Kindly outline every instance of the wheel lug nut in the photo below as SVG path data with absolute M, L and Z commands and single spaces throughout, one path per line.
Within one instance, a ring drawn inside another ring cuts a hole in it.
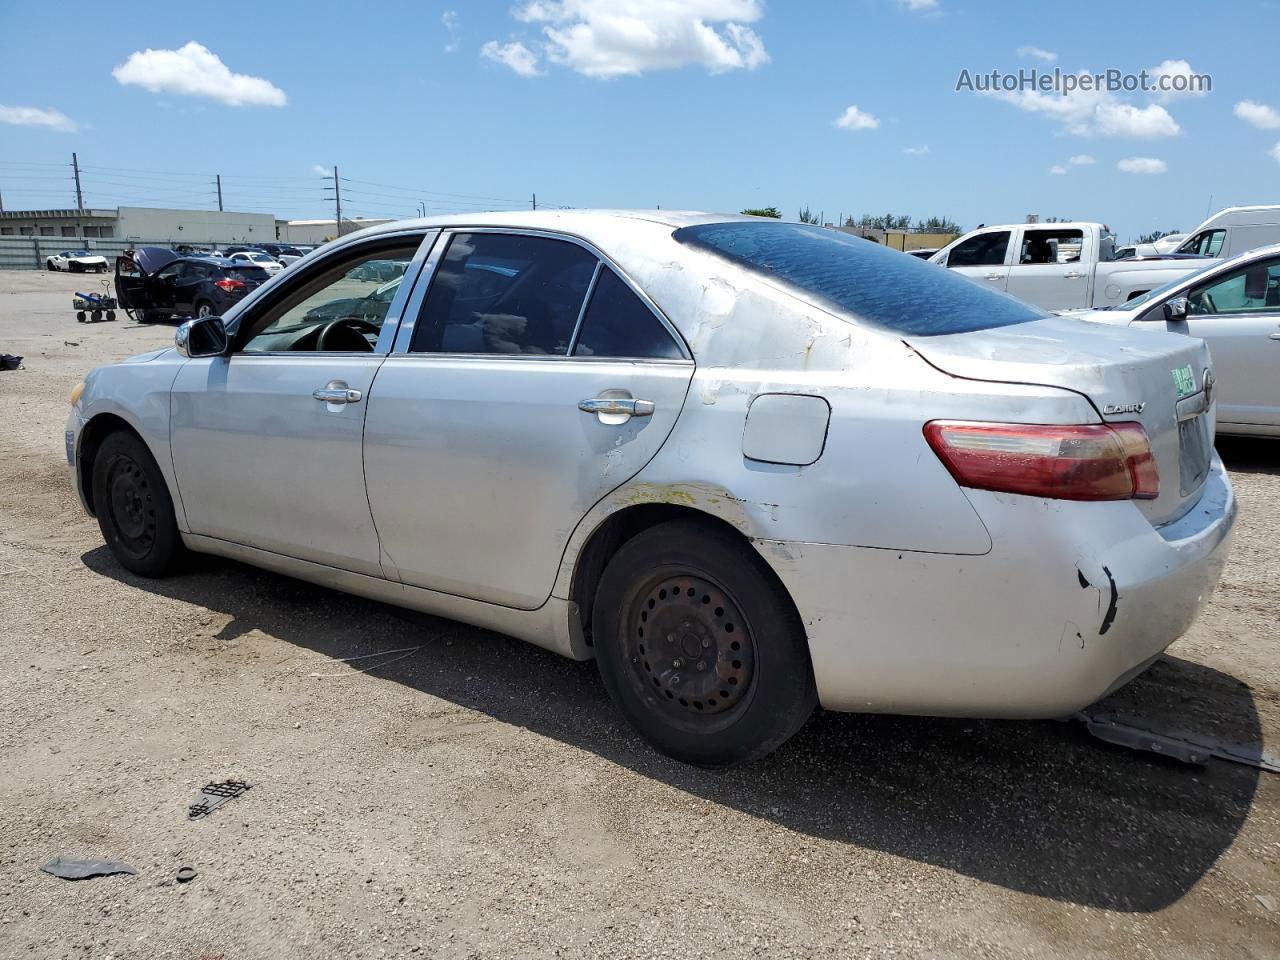
M 706 668 L 706 663 L 703 661 L 698 661 L 695 668 L 699 671 L 704 671 Z
M 681 669 L 684 665 L 684 661 L 680 658 L 675 658 L 672 663 L 673 668 L 677 669 Z
M 711 647 L 711 642 L 709 638 L 704 637 L 701 642 L 703 649 Z
M 674 643 L 676 638 L 674 633 L 669 633 L 666 640 L 670 643 Z

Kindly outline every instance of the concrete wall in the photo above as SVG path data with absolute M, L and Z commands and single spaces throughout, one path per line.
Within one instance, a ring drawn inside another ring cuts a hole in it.
M 162 239 L 177 243 L 273 242 L 276 238 L 276 218 L 270 214 L 129 207 L 120 206 L 115 236 L 120 239 Z

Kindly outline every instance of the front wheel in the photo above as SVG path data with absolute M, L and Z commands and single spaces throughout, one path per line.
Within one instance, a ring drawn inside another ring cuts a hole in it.
M 47 270 L 50 272 L 57 272 L 57 267 L 51 260 L 46 262 Z
M 131 432 L 118 431 L 107 436 L 99 448 L 92 470 L 93 504 L 104 539 L 117 560 L 130 571 L 148 577 L 163 577 L 177 569 L 185 553 L 176 522 L 173 505 L 165 480 L 155 460 L 143 442 Z
M 771 571 L 739 538 L 709 522 L 679 519 L 648 529 L 623 545 L 603 572 L 593 608 L 593 640 L 600 672 L 610 696 L 643 737 L 658 750 L 678 760 L 707 767 L 726 767 L 753 760 L 777 748 L 797 731 L 814 710 L 816 693 L 805 633 L 793 606 Z

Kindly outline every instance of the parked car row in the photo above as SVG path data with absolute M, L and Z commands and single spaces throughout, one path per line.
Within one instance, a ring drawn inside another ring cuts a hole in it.
M 1187 629 L 1211 596 L 1227 554 L 1237 503 L 1213 444 L 1218 382 L 1204 341 L 1176 333 L 1176 300 L 1266 313 L 1277 277 L 1243 261 L 1212 268 L 1139 304 L 1172 313 L 1166 323 L 1092 323 L 1054 315 L 919 259 L 818 226 L 694 213 L 545 211 L 393 222 L 340 241 L 178 329 L 174 347 L 94 370 L 74 392 L 65 437 L 70 479 L 119 563 L 145 577 L 177 570 L 185 550 L 218 554 L 359 594 L 496 629 L 577 659 L 595 658 L 608 694 L 646 740 L 674 758 L 711 767 L 740 763 L 779 747 L 820 704 L 831 710 L 984 717 L 1065 717 L 1131 680 Z M 1015 272 L 1014 251 L 1075 257 L 1081 272 L 1100 270 L 1096 236 L 1079 225 L 1055 225 L 1052 238 L 1006 227 L 999 266 Z M 214 262 L 145 249 L 134 253 L 141 297 L 161 296 L 165 271 Z

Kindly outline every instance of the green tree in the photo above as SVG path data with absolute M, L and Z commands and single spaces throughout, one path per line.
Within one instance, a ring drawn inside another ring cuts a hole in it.
M 747 208 L 739 211 L 744 215 L 781 219 L 782 215 L 780 210 L 772 206 L 762 208 Z
M 818 224 L 820 219 L 819 215 L 812 213 L 810 209 L 806 206 L 798 212 L 798 218 L 801 223 L 812 224 Z
M 947 217 L 939 217 L 935 216 L 924 219 L 918 219 L 911 229 L 917 233 L 950 233 L 959 234 L 964 232 L 959 224 Z
M 1154 242 L 1169 234 L 1182 232 L 1176 229 L 1166 231 L 1155 231 L 1141 235 L 1137 238 L 1136 243 L 1143 244 L 1149 244 Z

